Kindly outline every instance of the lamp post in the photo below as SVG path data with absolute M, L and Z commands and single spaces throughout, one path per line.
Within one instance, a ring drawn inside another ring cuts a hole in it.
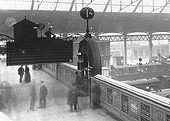
M 78 59 L 77 63 L 78 67 L 78 70 L 81 70 L 81 64 L 84 60 L 84 57 L 83 57 L 81 52 L 80 51 L 77 55 Z
M 140 72 L 144 71 L 142 69 L 142 58 L 139 58 L 139 68 Z
M 94 16 L 94 10 L 93 9 L 89 7 L 84 7 L 86 8 L 82 8 L 80 12 L 80 16 L 84 19 L 86 20 L 87 24 L 86 31 L 85 38 L 92 38 L 91 34 L 89 32 L 89 20 L 93 18 Z
M 139 58 L 139 63 L 137 69 L 139 72 L 139 77 L 140 79 L 143 78 L 141 74 L 143 72 L 142 65 L 143 65 L 142 62 L 142 58 Z

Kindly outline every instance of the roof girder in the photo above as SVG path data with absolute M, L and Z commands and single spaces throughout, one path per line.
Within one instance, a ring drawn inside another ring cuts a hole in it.
M 31 10 L 33 10 L 34 6 L 34 0 L 32 0 L 31 6 Z
M 54 10 L 56 10 L 59 0 L 56 1 L 58 2 L 55 2 L 55 5 Z
M 69 11 L 72 11 L 74 4 L 76 0 L 72 0 L 72 1 Z
M 111 0 L 108 0 L 103 11 L 104 13 L 108 7 L 109 4 Z
M 139 1 L 134 10 L 133 9 L 133 13 L 135 13 L 137 9 L 142 1 L 143 0 L 139 0 Z

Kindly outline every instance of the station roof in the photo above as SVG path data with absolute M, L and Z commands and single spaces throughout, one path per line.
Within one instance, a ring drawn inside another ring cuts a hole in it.
M 133 13 L 131 12 L 144 13 L 150 13 L 150 12 L 154 13 L 158 13 L 161 11 L 164 13 L 168 13 L 170 12 L 169 7 L 169 0 L 0 0 L 1 4 L 0 5 L 0 9 L 7 10 L 39 10 L 58 11 L 79 11 L 84 7 L 90 7 L 94 9 L 94 11 L 99 12 L 128 12 Z M 165 7 L 162 11 L 162 6 L 163 8 L 165 5 Z
M 142 32 L 146 33 L 151 32 L 153 33 L 158 32 L 170 32 L 170 6 L 168 0 L 108 0 L 38 0 L 40 1 L 34 0 L 19 0 L 21 1 L 15 0 L 0 0 L 1 4 L 0 5 L 0 14 L 1 18 L 0 27 L 4 34 L 12 30 L 10 27 L 5 25 L 7 19 L 10 17 L 14 18 L 18 22 L 22 20 L 26 16 L 28 20 L 30 20 L 36 23 L 43 23 L 47 27 L 42 31 L 46 31 L 50 27 L 52 27 L 52 33 L 62 33 L 64 32 L 69 33 L 84 33 L 86 30 L 86 21 L 81 18 L 79 11 L 84 7 L 91 7 L 95 12 L 94 18 L 89 21 L 90 32 L 109 33 L 121 33 L 119 34 L 125 33 Z

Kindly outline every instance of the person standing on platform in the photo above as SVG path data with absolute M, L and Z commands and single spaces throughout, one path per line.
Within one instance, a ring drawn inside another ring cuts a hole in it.
M 101 90 L 99 85 L 95 82 L 93 82 L 92 92 L 93 94 L 93 109 L 101 108 L 100 107 L 100 100 Z
M 29 68 L 26 64 L 25 66 L 25 82 L 30 82 L 31 80 L 30 71 L 29 73 Z
M 10 107 L 12 107 L 13 95 L 14 97 L 13 93 L 13 89 L 11 85 L 10 85 L 8 81 L 3 81 L 3 92 L 2 96 L 3 100 L 3 103 L 5 107 L 4 107 L 8 114 L 9 113 L 10 113 L 12 108 Z
M 19 81 L 21 84 L 22 80 L 24 73 L 24 69 L 22 64 L 21 66 L 18 70 L 18 75 L 20 76 Z
M 75 72 L 76 76 L 76 87 L 79 89 L 81 85 L 81 77 L 79 72 L 77 71 Z
M 41 85 L 42 84 L 40 88 L 40 100 L 39 98 L 40 107 L 38 108 L 46 108 L 46 97 L 48 93 L 48 90 L 44 83 L 44 81 L 41 81 Z
M 2 96 L 3 92 L 3 85 L 1 81 L 0 84 L 0 111 L 3 111 L 3 105 L 4 107 L 3 102 L 3 94 Z
M 30 93 L 31 99 L 30 106 L 30 110 L 34 111 L 35 109 L 36 95 L 35 81 L 34 79 L 33 82 L 30 83 Z
M 77 92 L 75 83 L 73 83 L 71 89 L 69 91 L 67 98 L 67 104 L 70 105 L 70 111 L 73 112 L 73 107 L 74 105 L 74 110 L 77 111 L 77 103 L 78 105 L 77 96 Z

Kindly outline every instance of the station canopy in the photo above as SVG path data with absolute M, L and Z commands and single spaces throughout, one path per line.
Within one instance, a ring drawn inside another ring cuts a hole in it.
M 151 13 L 169 13 L 170 11 L 170 9 L 169 0 L 0 0 L 0 9 L 5 10 L 38 10 L 57 11 L 79 11 L 84 7 L 88 7 L 86 6 L 93 8 L 95 12 L 128 12 Z
M 94 18 L 90 20 L 89 24 L 90 32 L 97 33 L 103 38 L 110 35 L 106 35 L 103 33 L 118 33 L 118 35 L 111 35 L 122 39 L 121 34 L 123 33 L 130 34 L 136 32 L 150 33 L 161 32 L 170 32 L 170 0 L 0 0 L 0 17 L 6 22 L 1 22 L 0 27 L 2 31 L 1 32 L 11 36 L 12 32 L 8 29 L 10 29 L 8 18 L 13 18 L 17 22 L 23 19 L 24 15 L 28 19 L 37 23 L 43 23 L 45 26 L 44 32 L 47 28 L 52 27 L 52 32 L 56 34 L 63 35 L 63 33 L 81 33 L 85 32 L 86 23 L 80 16 L 79 12 L 82 8 L 87 7 L 92 8 L 95 12 Z M 168 39 L 170 37 L 168 33 Z

